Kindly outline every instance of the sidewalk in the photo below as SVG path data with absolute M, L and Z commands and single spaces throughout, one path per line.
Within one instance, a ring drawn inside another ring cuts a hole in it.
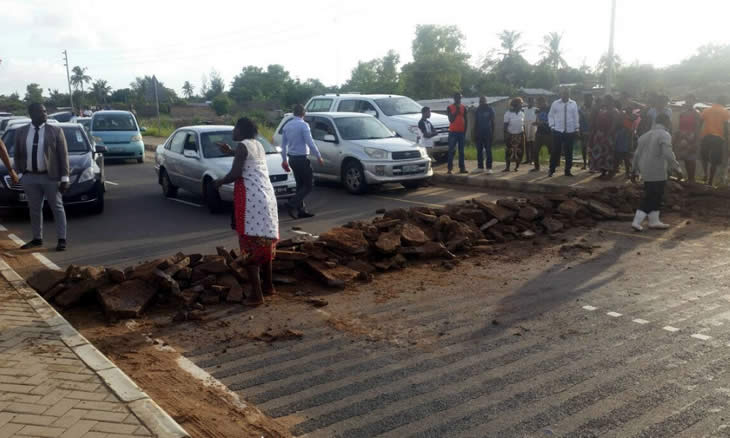
M 0 438 L 15 436 L 81 438 L 188 437 L 187 433 L 121 371 L 84 338 L 61 316 L 26 284 L 4 261 L 0 260 L 0 375 Z
M 447 175 L 447 166 L 444 162 L 434 166 L 433 183 L 438 184 L 463 185 L 519 192 L 546 193 L 562 194 L 578 190 L 599 190 L 603 188 L 620 186 L 630 183 L 624 173 L 620 173 L 610 180 L 601 180 L 598 173 L 591 173 L 586 170 L 581 170 L 582 163 L 575 161 L 571 172 L 574 176 L 570 177 L 564 176 L 564 166 L 557 169 L 553 177 L 548 177 L 548 165 L 541 165 L 541 170 L 537 172 L 528 172 L 534 165 L 521 164 L 518 172 L 501 172 L 505 167 L 505 162 L 493 162 L 493 175 L 475 172 L 478 162 L 467 160 L 465 164 L 469 174 L 462 175 L 458 173 L 458 163 L 455 159 L 455 166 L 453 175 Z

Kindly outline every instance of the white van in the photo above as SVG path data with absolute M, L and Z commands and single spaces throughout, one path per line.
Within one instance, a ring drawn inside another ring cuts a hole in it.
M 421 134 L 417 124 L 421 118 L 421 110 L 422 106 L 409 97 L 397 95 L 373 95 L 350 94 L 326 94 L 312 97 L 305 106 L 306 112 L 357 112 L 372 115 L 400 136 L 415 143 Z M 435 146 L 427 148 L 429 155 L 438 159 L 444 158 L 448 152 L 448 133 L 449 121 L 447 116 L 432 112 L 430 120 L 438 135 L 432 139 Z

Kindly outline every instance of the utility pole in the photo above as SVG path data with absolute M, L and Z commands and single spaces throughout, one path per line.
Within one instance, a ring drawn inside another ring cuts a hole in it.
M 155 75 L 153 75 L 154 89 L 155 98 L 157 115 L 158 121 L 158 135 L 162 132 L 161 129 L 161 125 L 160 110 L 159 106 L 158 87 L 158 82 Z
M 615 23 L 616 0 L 612 0 L 611 10 L 610 33 L 609 45 L 608 54 L 608 68 L 606 84 L 606 94 L 611 94 L 612 90 L 615 72 L 614 57 L 614 45 Z
M 67 51 L 65 50 L 62 52 L 64 56 L 64 64 L 66 69 L 67 77 L 67 83 L 69 92 L 69 96 L 72 114 L 73 113 L 75 114 L 73 99 L 73 93 L 72 93 L 70 77 L 69 71 L 69 67 Z

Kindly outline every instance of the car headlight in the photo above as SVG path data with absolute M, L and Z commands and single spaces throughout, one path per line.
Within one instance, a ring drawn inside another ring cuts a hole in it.
M 102 138 L 97 136 L 93 136 L 93 139 L 95 143 L 98 143 L 103 144 L 103 140 Z
M 130 142 L 133 142 L 142 141 L 142 136 L 140 135 L 135 135 L 131 138 Z
M 366 147 L 365 146 L 364 151 L 370 158 L 375 159 L 387 159 L 388 154 L 386 150 L 375 148 Z
M 79 183 L 81 183 L 93 180 L 95 177 L 94 167 L 88 167 L 83 170 L 79 172 L 72 172 L 72 174 L 79 174 L 79 177 L 77 181 Z

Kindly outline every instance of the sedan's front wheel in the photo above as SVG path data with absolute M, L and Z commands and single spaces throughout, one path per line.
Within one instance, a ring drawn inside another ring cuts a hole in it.
M 367 184 L 364 171 L 362 165 L 356 161 L 350 161 L 345 167 L 343 171 L 343 183 L 349 192 L 355 194 L 363 194 L 367 189 Z
M 174 198 L 177 194 L 178 188 L 172 184 L 166 171 L 161 169 L 160 183 L 162 188 L 163 194 L 165 197 Z

